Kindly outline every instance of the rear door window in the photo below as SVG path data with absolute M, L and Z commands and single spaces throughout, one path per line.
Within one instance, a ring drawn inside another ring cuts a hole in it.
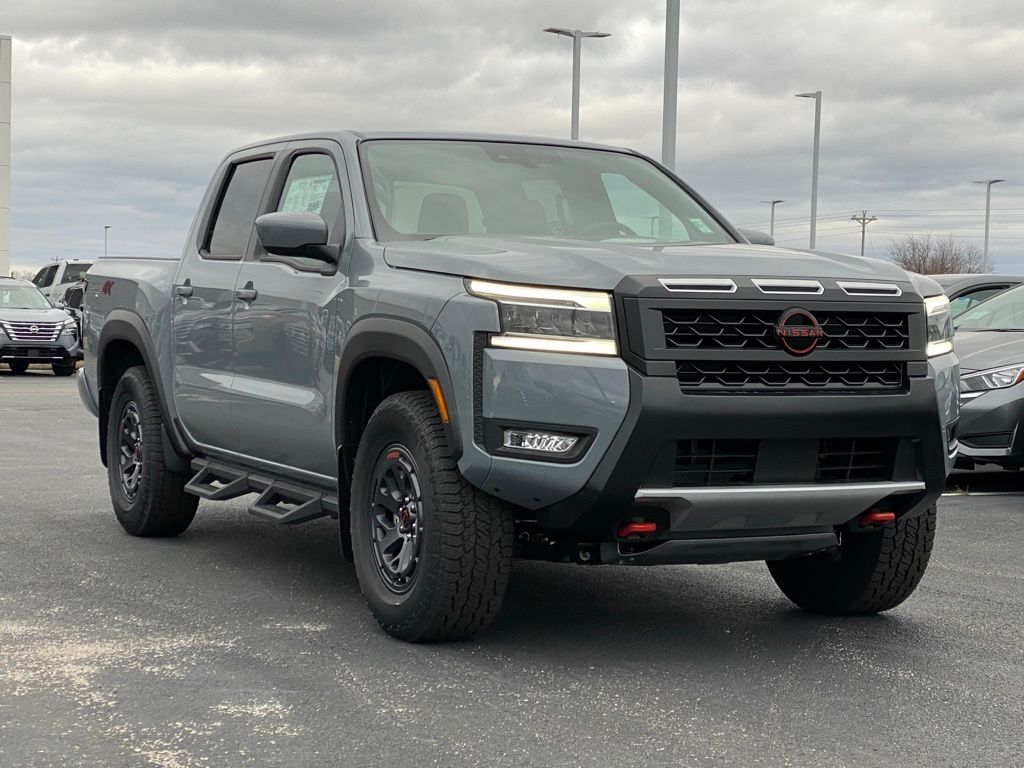
M 247 248 L 273 163 L 272 157 L 236 164 L 232 169 L 212 224 L 205 256 L 222 259 L 239 259 Z
M 44 268 L 39 271 L 33 280 L 33 282 L 37 287 L 42 288 L 48 287 L 53 284 L 53 280 L 59 265 L 55 264 Z

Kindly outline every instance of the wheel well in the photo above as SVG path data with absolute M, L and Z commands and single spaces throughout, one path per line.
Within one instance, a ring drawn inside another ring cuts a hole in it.
M 113 391 L 118 381 L 129 368 L 145 364 L 142 354 L 136 345 L 126 339 L 114 339 L 103 350 L 98 373 L 99 395 L 99 431 L 101 459 L 106 466 L 106 438 L 108 415 Z
M 427 380 L 417 368 L 407 362 L 385 357 L 370 357 L 359 362 L 349 376 L 342 405 L 343 430 L 341 443 L 350 451 L 353 458 L 363 430 L 370 417 L 379 404 L 390 395 L 405 391 L 420 390 L 430 390 Z

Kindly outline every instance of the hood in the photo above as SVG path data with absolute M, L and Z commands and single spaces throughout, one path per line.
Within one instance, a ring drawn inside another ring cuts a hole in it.
M 990 369 L 1013 364 L 1024 363 L 1024 332 L 1014 331 L 969 331 L 961 330 L 956 333 L 954 340 L 954 350 L 959 360 L 962 372 Z
M 31 309 L 8 309 L 0 308 L 0 322 L 26 322 L 49 323 L 60 322 L 69 318 L 67 313 L 60 309 L 52 308 L 35 310 Z
M 505 282 L 542 284 L 551 286 L 611 290 L 626 276 L 728 276 L 733 275 L 804 278 L 877 279 L 906 282 L 909 275 L 893 264 L 858 257 L 739 243 L 714 245 L 670 246 L 649 247 L 544 237 L 504 238 L 467 235 L 456 235 L 427 240 L 391 243 L 385 249 L 385 260 L 390 266 Z

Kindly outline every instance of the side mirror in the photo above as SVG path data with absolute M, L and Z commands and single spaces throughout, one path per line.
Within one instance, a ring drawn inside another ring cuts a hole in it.
M 741 235 L 746 238 L 749 243 L 753 244 L 775 246 L 775 239 L 768 234 L 754 229 L 737 229 Z
M 328 227 L 326 223 L 319 215 L 309 212 L 271 212 L 258 217 L 255 222 L 257 236 L 260 243 L 267 252 L 276 256 L 310 258 L 334 264 L 337 257 L 333 249 L 327 247 Z

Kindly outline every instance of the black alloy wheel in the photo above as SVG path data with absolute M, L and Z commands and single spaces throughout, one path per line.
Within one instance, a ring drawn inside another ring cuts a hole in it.
M 419 572 L 424 525 L 423 498 L 417 467 L 411 453 L 406 447 L 396 443 L 385 448 L 378 458 L 371 476 L 371 486 L 367 495 L 371 507 L 369 517 L 370 527 L 369 534 L 379 576 L 388 590 L 397 595 L 404 594 L 411 589 Z

